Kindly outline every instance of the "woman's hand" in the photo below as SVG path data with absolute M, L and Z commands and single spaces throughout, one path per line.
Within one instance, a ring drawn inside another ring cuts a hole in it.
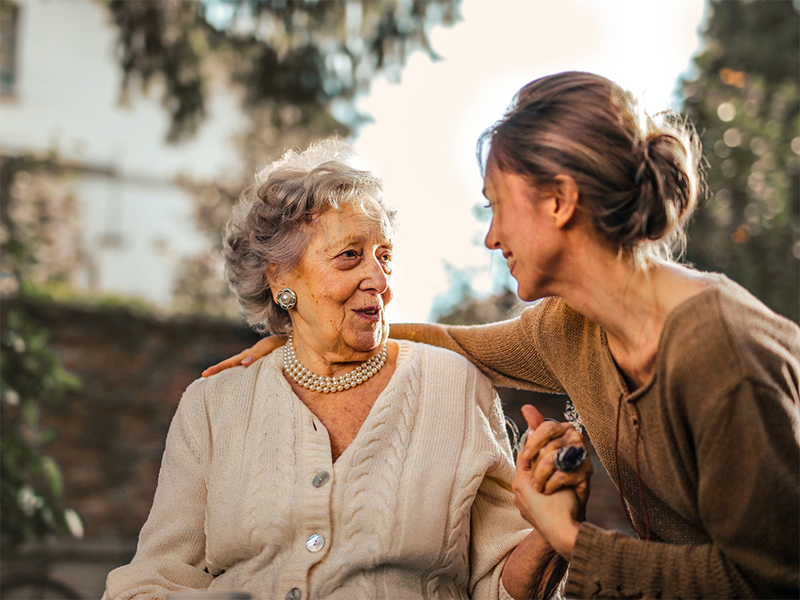
M 555 469 L 554 456 L 557 450 L 566 445 L 572 445 L 585 448 L 582 437 L 571 425 L 552 421 L 545 421 L 541 414 L 533 406 L 525 405 L 523 411 L 529 430 L 525 445 L 517 460 L 517 470 L 513 485 L 515 496 L 514 502 L 521 514 L 566 561 L 571 559 L 580 521 L 584 520 L 586 504 L 589 494 L 589 483 L 592 472 L 591 460 L 587 459 L 575 472 L 567 473 Z
M 580 503 L 579 518 L 583 520 L 590 489 L 590 479 L 593 472 L 593 466 L 588 456 L 578 469 L 569 473 L 557 470 L 555 466 L 554 458 L 557 451 L 565 446 L 573 446 L 585 449 L 583 437 L 572 425 L 544 419 L 537 409 L 530 405 L 525 405 L 521 410 L 528 426 L 528 432 L 524 447 L 518 456 L 517 465 L 524 464 L 530 473 L 532 488 L 545 495 L 550 495 L 563 488 L 572 488 L 577 496 Z
M 567 561 L 571 560 L 578 533 L 579 525 L 578 515 L 582 507 L 574 490 L 569 488 L 563 489 L 547 496 L 534 488 L 530 463 L 522 463 L 518 458 L 516 475 L 512 487 L 515 494 L 514 502 L 520 513 L 550 545 L 558 553 Z
M 263 338 L 251 347 L 219 363 L 208 368 L 202 372 L 202 377 L 209 377 L 229 368 L 237 366 L 242 366 L 247 367 L 258 359 L 270 353 L 285 344 L 287 337 L 282 335 L 280 336 L 268 336 Z

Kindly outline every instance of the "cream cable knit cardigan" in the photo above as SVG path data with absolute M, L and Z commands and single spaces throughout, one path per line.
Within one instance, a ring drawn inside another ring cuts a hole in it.
M 247 369 L 235 368 L 207 380 L 197 380 L 186 390 L 171 424 L 152 510 L 142 530 L 134 561 L 108 575 L 106 597 L 118 600 L 164 598 L 167 592 L 206 588 L 250 591 L 254 598 L 364 598 L 510 598 L 500 580 L 506 558 L 529 531 L 513 505 L 510 487 L 514 471 L 499 400 L 488 380 L 464 358 L 443 349 L 401 341 L 396 372 L 376 402 L 354 441 L 333 465 L 327 429 L 294 394 L 282 374 L 282 351 L 265 357 Z M 316 533 L 321 539 L 309 550 L 306 542 Z

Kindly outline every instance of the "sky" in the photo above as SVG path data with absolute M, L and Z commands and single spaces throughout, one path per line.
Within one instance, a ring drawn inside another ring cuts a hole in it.
M 538 77 L 565 70 L 589 70 L 612 79 L 641 98 L 647 110 L 654 113 L 669 106 L 679 108 L 679 99 L 675 94 L 679 77 L 690 73 L 691 58 L 699 49 L 704 6 L 703 0 L 674 0 L 670 2 L 643 2 L 639 0 L 463 0 L 462 21 L 450 28 L 438 27 L 431 32 L 432 46 L 444 60 L 433 62 L 422 51 L 412 55 L 398 84 L 380 78 L 373 83 L 371 93 L 359 101 L 358 109 L 372 116 L 373 122 L 363 127 L 352 142 L 368 166 L 383 176 L 386 201 L 398 210 L 399 227 L 395 233 L 394 300 L 387 313 L 394 322 L 428 320 L 436 297 L 445 302 L 451 285 L 444 264 L 473 273 L 472 287 L 480 296 L 492 292 L 492 280 L 504 269 L 502 256 L 494 256 L 481 245 L 489 224 L 476 218 L 473 207 L 483 204 L 482 182 L 474 153 L 477 137 L 502 115 L 518 88 Z

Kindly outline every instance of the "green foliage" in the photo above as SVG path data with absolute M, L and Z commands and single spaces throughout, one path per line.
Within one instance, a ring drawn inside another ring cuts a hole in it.
M 44 156 L 22 155 L 11 157 L 0 157 L 0 258 L 0 294 L 18 293 L 23 282 L 38 287 L 59 283 L 64 284 L 70 282 L 87 257 L 82 245 L 78 200 L 70 189 L 71 171 L 59 164 L 55 154 Z
M 30 319 L 20 305 L 14 305 L 5 312 L 0 328 L 0 442 L 2 466 L 0 473 L 0 527 L 4 543 L 17 544 L 49 535 L 69 532 L 81 528 L 76 513 L 63 505 L 64 482 L 60 468 L 53 459 L 43 453 L 45 447 L 59 438 L 55 429 L 42 429 L 40 422 L 42 404 L 54 405 L 62 401 L 66 392 L 79 387 L 79 380 L 61 366 L 59 358 L 47 346 L 47 332 Z
M 212 71 L 224 71 L 244 92 L 245 109 L 252 115 L 266 116 L 278 130 L 290 123 L 302 125 L 306 129 L 329 129 L 337 124 L 327 111 L 335 100 L 351 101 L 356 94 L 367 90 L 374 75 L 379 72 L 397 75 L 411 52 L 419 48 L 436 57 L 428 41 L 427 30 L 435 24 L 453 24 L 458 17 L 459 3 L 451 0 L 362 0 L 358 1 L 278 0 L 205 0 L 193 2 L 131 2 L 127 0 L 108 0 L 108 6 L 119 33 L 119 57 L 124 76 L 122 89 L 127 93 L 135 81 L 146 89 L 154 80 L 163 83 L 163 103 L 172 118 L 168 139 L 176 141 L 195 133 L 206 116 L 206 100 Z
M 445 260 L 444 266 L 450 286 L 447 292 L 436 296 L 431 311 L 430 320 L 441 323 L 459 325 L 480 324 L 508 319 L 521 304 L 516 294 L 516 284 L 509 271 L 505 261 L 493 261 L 489 271 L 472 267 L 460 269 Z M 487 297 L 475 289 L 472 282 L 476 279 L 486 281 L 491 278 L 491 296 Z
M 701 269 L 720 271 L 742 284 L 774 310 L 795 320 L 800 320 L 800 186 L 798 156 L 800 149 L 800 16 L 790 0 L 751 2 L 714 0 L 710 6 L 710 14 L 705 35 L 706 49 L 694 59 L 696 75 L 681 82 L 681 90 L 685 98 L 684 111 L 692 120 L 700 133 L 708 163 L 707 181 L 709 194 L 690 227 L 687 259 Z
M 124 308 L 133 313 L 150 314 L 164 313 L 159 308 L 143 298 L 113 293 L 91 293 L 77 289 L 73 286 L 61 281 L 50 281 L 40 285 L 34 284 L 29 281 L 23 281 L 19 289 L 18 296 L 23 297 L 27 300 L 42 301 L 48 301 L 72 305 L 79 305 L 84 307 L 105 308 Z
M 63 505 L 64 482 L 60 469 L 54 460 L 43 453 L 45 448 L 58 439 L 58 430 L 40 427 L 41 406 L 60 403 L 67 391 L 78 387 L 79 381 L 62 367 L 58 356 L 47 348 L 47 331 L 32 320 L 17 303 L 4 310 L 0 330 L 0 526 L 3 544 L 16 544 L 54 534 L 80 531 L 81 525 L 76 513 Z M 58 185 L 54 174 L 53 157 L 20 156 L 0 159 L 0 289 L 4 300 L 49 288 L 65 287 L 71 272 L 80 262 L 80 249 L 74 244 L 76 211 L 75 198 Z

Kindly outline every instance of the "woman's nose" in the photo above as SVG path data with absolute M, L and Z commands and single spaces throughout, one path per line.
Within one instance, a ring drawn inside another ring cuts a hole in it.
M 366 271 L 365 276 L 360 286 L 362 290 L 373 291 L 378 294 L 382 294 L 388 289 L 390 280 L 390 270 L 387 269 L 386 264 L 382 263 L 377 257 L 367 261 L 365 267 Z
M 492 220 L 488 231 L 484 240 L 484 244 L 488 249 L 493 250 L 499 248 L 499 241 L 495 235 L 494 230 L 494 221 Z

